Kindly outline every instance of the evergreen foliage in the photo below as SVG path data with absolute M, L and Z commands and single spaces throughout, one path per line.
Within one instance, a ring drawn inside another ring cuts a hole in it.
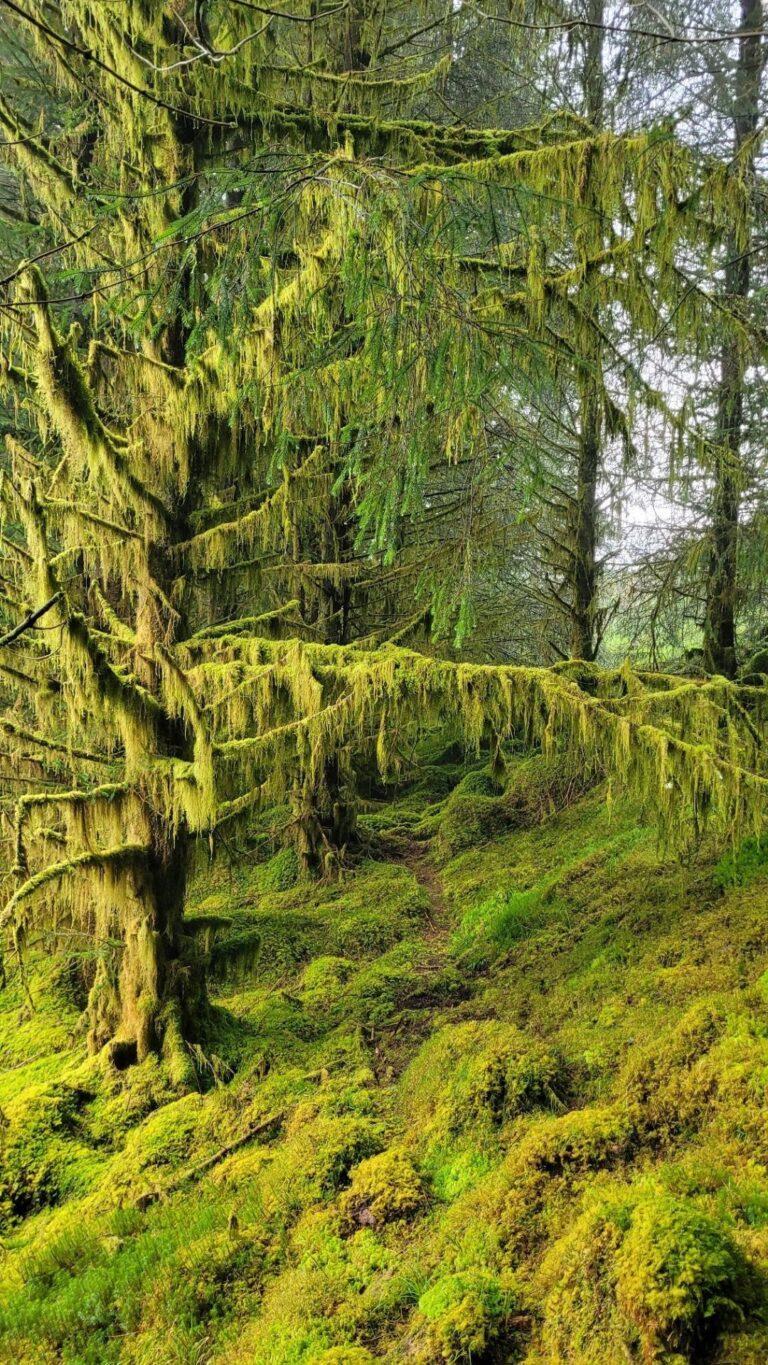
M 744 178 L 718 161 L 698 157 L 665 125 L 620 133 L 566 110 L 511 129 L 448 123 L 435 114 L 457 47 L 444 5 L 394 8 L 379 1 L 286 11 L 207 3 L 174 8 L 144 1 L 42 5 L 10 6 L 11 64 L 1 112 L 24 249 L 3 283 L 3 373 L 8 428 L 3 473 L 3 610 L 10 632 L 29 614 L 41 613 L 5 652 L 1 673 L 9 769 L 26 790 L 14 807 L 14 878 L 1 919 L 19 954 L 35 923 L 86 935 L 97 956 L 88 1005 L 91 1046 L 173 1052 L 194 1029 L 203 987 L 184 927 L 185 885 L 195 842 L 215 843 L 250 820 L 260 803 L 290 802 L 289 825 L 303 868 L 329 873 L 355 840 L 356 790 L 363 771 L 391 780 L 419 733 L 452 724 L 470 749 L 520 741 L 610 777 L 654 806 L 664 840 L 681 846 L 710 826 L 724 839 L 760 834 L 764 819 L 764 687 L 591 667 L 600 633 L 590 555 L 576 526 L 563 566 L 577 596 L 587 571 L 584 666 L 484 665 L 463 661 L 482 556 L 511 500 L 494 448 L 496 413 L 525 414 L 562 382 L 575 387 L 595 429 L 633 447 L 628 412 L 639 401 L 676 431 L 666 400 L 635 370 L 603 319 L 613 312 L 634 335 L 651 339 L 660 326 L 704 349 L 719 326 L 742 338 L 746 320 L 717 313 L 685 281 L 680 258 L 713 259 L 720 240 L 746 245 L 750 202 Z M 31 117 L 24 71 L 33 60 L 45 75 L 42 117 Z M 407 40 L 426 25 L 435 40 L 427 53 Z M 542 484 L 535 459 L 518 476 Z

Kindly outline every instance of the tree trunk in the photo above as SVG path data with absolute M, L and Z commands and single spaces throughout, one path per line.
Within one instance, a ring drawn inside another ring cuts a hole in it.
M 120 886 L 122 939 L 118 952 L 102 949 L 88 1003 L 89 1050 L 96 1051 L 110 1042 L 114 1059 L 120 1066 L 143 1061 L 151 1051 L 161 1049 L 172 1055 L 198 1002 L 199 986 L 195 974 L 181 960 L 183 914 L 186 889 L 187 842 L 177 838 L 170 848 L 161 850 L 162 830 L 155 830 L 158 848 L 129 874 L 126 886 Z
M 598 515 L 597 497 L 601 458 L 602 421 L 598 388 L 600 359 L 598 351 L 593 358 L 594 373 L 584 373 L 580 380 L 580 411 L 577 465 L 576 496 L 572 507 L 569 550 L 571 569 L 571 592 L 570 652 L 573 658 L 594 661 L 599 647 L 598 606 L 599 577 L 597 563 Z M 589 0 L 587 16 L 589 24 L 585 34 L 582 85 L 585 111 L 590 123 L 598 130 L 604 121 L 605 81 L 603 59 L 604 33 L 604 0 Z M 597 311 L 593 305 L 590 316 L 596 327 L 598 322 Z
M 596 559 L 597 543 L 597 488 L 600 460 L 600 412 L 597 394 L 587 381 L 582 397 L 576 497 L 573 507 L 572 547 L 572 612 L 570 650 L 573 658 L 594 661 L 599 643 L 597 625 L 598 572 Z
M 716 449 L 712 503 L 711 550 L 707 582 L 704 639 L 705 659 L 709 670 L 733 678 L 737 671 L 736 628 L 738 581 L 739 519 L 742 482 L 742 435 L 744 408 L 744 346 L 740 337 L 726 337 L 721 352 L 715 440 Z M 734 153 L 749 184 L 754 178 L 754 150 L 742 151 L 757 131 L 763 54 L 760 36 L 740 38 L 734 90 Z M 751 233 L 744 242 L 733 235 L 728 239 L 725 278 L 726 302 L 743 312 L 749 299 L 751 283 L 750 255 Z M 741 28 L 750 33 L 763 28 L 763 0 L 741 0 Z

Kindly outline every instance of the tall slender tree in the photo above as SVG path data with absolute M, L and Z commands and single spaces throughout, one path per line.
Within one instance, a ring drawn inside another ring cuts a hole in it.
M 743 334 L 725 337 L 721 349 L 715 438 L 711 524 L 711 553 L 707 583 L 704 640 L 706 661 L 711 669 L 730 678 L 737 672 L 736 624 L 738 603 L 739 514 L 744 482 L 742 449 L 743 439 L 745 370 L 748 361 L 747 346 Z M 756 140 L 761 107 L 761 82 L 765 64 L 764 11 L 762 0 L 740 0 L 740 23 L 744 36 L 739 37 L 732 98 L 733 157 L 730 170 L 750 189 L 750 208 L 743 223 L 735 225 L 727 240 L 724 274 L 724 293 L 727 304 L 745 318 L 749 307 L 752 273 L 751 262 L 753 238 L 751 225 L 755 178 Z

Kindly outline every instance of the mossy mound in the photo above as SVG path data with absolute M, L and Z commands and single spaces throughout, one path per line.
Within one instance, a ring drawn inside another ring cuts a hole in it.
M 472 771 L 456 785 L 442 805 L 426 821 L 424 828 L 435 834 L 438 850 L 448 857 L 489 842 L 508 829 L 532 827 L 576 800 L 591 786 L 592 779 L 588 769 L 577 770 L 557 757 L 533 756 L 523 759 L 516 758 L 510 761 L 502 777 L 495 776 L 489 768 Z
M 163 1056 L 117 1071 L 107 1053 L 87 1059 L 69 975 L 30 953 L 29 976 L 36 1014 L 16 976 L 0 992 L 0 1188 L 4 1192 L 0 1357 L 27 1365 L 171 1365 L 202 1359 L 213 1365 L 358 1365 L 401 1361 L 598 1365 L 623 1360 L 762 1365 L 768 1353 L 768 989 L 768 871 L 760 845 L 749 843 L 718 861 L 703 848 L 692 866 L 663 860 L 641 812 L 582 789 L 544 760 L 512 760 L 502 789 L 479 763 L 463 773 L 454 754 L 441 783 L 429 776 L 391 801 L 375 796 L 380 859 L 370 857 L 332 882 L 299 885 L 266 836 L 261 863 L 202 871 L 193 889 L 190 923 L 211 966 L 209 1013 L 188 1053 L 192 1082 L 184 1085 Z M 503 827 L 454 854 L 439 828 L 460 801 L 506 803 Z
M 638 1189 L 621 1189 L 582 1215 L 546 1258 L 539 1280 L 545 1290 L 542 1338 L 547 1360 L 584 1363 L 625 1358 L 651 1361 L 697 1360 L 728 1325 L 741 1322 L 755 1302 L 755 1282 L 729 1232 L 694 1202 L 646 1184 Z
M 87 1188 L 98 1160 L 91 1147 L 84 1139 L 81 1117 L 83 1108 L 93 1096 L 78 1088 L 62 1083 L 45 1087 L 34 1086 L 24 1090 L 16 1100 L 5 1105 L 0 1123 L 0 1229 L 15 1220 L 59 1203 L 63 1199 Z
M 520 1301 L 519 1291 L 511 1276 L 496 1276 L 479 1268 L 468 1271 L 457 1272 L 439 1277 L 419 1298 L 414 1358 L 425 1363 L 443 1361 L 456 1365 L 489 1358 L 488 1351 L 502 1335 L 513 1336 L 509 1322 Z M 420 1334 L 419 1317 L 425 1321 L 426 1329 Z
M 517 1027 L 494 1020 L 472 1020 L 446 1026 L 433 1034 L 421 1048 L 402 1079 L 403 1103 L 409 1118 L 420 1134 L 455 1135 L 481 1121 L 498 1126 L 523 1113 L 542 1108 L 561 1109 L 568 1086 L 567 1068 L 560 1058 L 532 1042 Z
M 340 1202 L 342 1216 L 349 1227 L 360 1226 L 378 1227 L 397 1220 L 410 1218 L 425 1206 L 427 1197 L 424 1182 L 406 1152 L 396 1149 L 391 1149 L 362 1161 L 353 1171 L 349 1185 Z

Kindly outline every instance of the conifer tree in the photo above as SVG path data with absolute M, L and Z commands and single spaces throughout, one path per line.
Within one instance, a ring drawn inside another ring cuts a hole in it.
M 725 337 L 721 350 L 714 460 L 714 483 L 712 503 L 710 563 L 707 580 L 704 644 L 707 663 L 712 670 L 732 678 L 737 672 L 736 623 L 739 588 L 738 579 L 739 510 L 743 491 L 743 441 L 745 373 L 749 358 L 744 337 Z M 762 74 L 765 63 L 765 40 L 761 36 L 764 18 L 763 0 L 742 0 L 740 7 L 740 26 L 746 36 L 739 38 L 732 102 L 733 145 L 732 173 L 740 177 L 753 193 L 755 181 L 756 143 L 759 118 Z M 737 225 L 727 239 L 724 288 L 726 301 L 746 314 L 751 292 L 752 204 L 744 226 Z
M 2 918 L 19 952 L 33 918 L 85 934 L 96 955 L 88 1012 L 92 1048 L 114 1040 L 129 1057 L 159 1046 L 178 1059 L 202 996 L 182 924 L 190 852 L 270 798 L 289 796 L 304 861 L 330 868 L 350 830 L 354 768 L 367 761 L 392 774 L 407 737 L 453 718 L 472 745 L 521 733 L 531 744 L 560 744 L 651 798 L 670 837 L 685 837 L 710 819 L 721 832 L 759 825 L 764 792 L 758 728 L 762 691 L 586 670 L 480 667 L 404 648 L 416 605 L 470 626 L 465 584 L 445 582 L 437 538 L 417 535 L 437 470 L 476 470 L 469 487 L 456 482 L 470 553 L 477 480 L 496 478 L 489 432 L 500 397 L 531 403 L 539 386 L 582 373 L 596 342 L 597 311 L 613 299 L 642 327 L 656 317 L 645 263 L 652 252 L 654 290 L 672 289 L 675 244 L 698 228 L 683 206 L 693 191 L 716 219 L 725 211 L 717 174 L 698 184 L 689 156 L 666 134 L 613 135 L 567 115 L 513 130 L 446 124 L 429 113 L 452 52 L 425 60 L 406 32 L 452 34 L 444 5 L 396 9 L 379 1 L 280 8 L 250 4 L 2 0 L 17 65 L 0 101 L 0 119 L 25 246 L 4 276 L 2 369 L 8 433 L 3 474 L 3 727 L 11 775 L 25 787 L 14 808 L 15 877 Z M 25 86 L 31 55 L 51 90 L 33 119 Z M 370 631 L 371 595 L 392 592 L 383 630 Z

